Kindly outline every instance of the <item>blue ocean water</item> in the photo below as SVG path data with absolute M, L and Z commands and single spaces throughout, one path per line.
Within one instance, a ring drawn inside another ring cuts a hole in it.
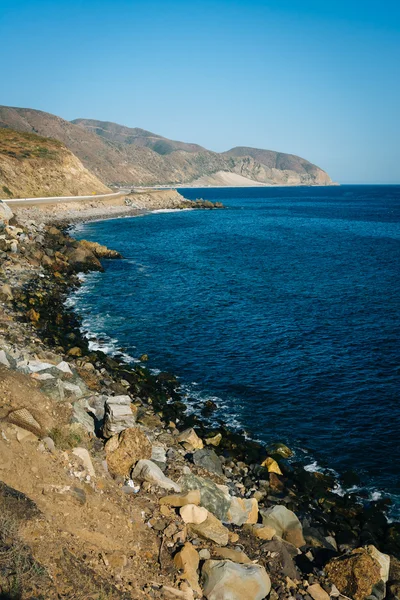
M 88 223 L 77 228 L 75 235 L 105 244 L 123 253 L 125 260 L 105 262 L 105 274 L 90 274 L 72 300 L 83 319 L 85 330 L 97 336 L 106 348 L 121 348 L 133 358 L 148 353 L 150 367 L 177 373 L 187 392 L 189 406 L 196 410 L 200 399 L 213 398 L 220 407 L 216 417 L 233 426 L 243 427 L 250 436 L 266 442 L 285 440 L 305 464 L 328 466 L 341 475 L 352 469 L 360 475 L 360 485 L 400 496 L 400 400 L 400 186 L 344 186 L 326 188 L 240 188 L 181 190 L 187 198 L 200 197 L 224 202 L 228 210 L 212 211 L 198 210 L 152 214 L 140 217 Z

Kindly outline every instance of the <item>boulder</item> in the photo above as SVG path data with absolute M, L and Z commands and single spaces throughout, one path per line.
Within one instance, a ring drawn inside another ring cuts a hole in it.
M 295 564 L 294 560 L 298 555 L 298 550 L 292 545 L 280 539 L 276 538 L 270 541 L 267 541 L 263 544 L 262 549 L 264 553 L 269 554 L 270 558 L 268 564 L 269 570 L 279 576 L 283 575 L 293 580 L 300 580 L 301 576 Z
M 193 490 L 183 494 L 177 494 L 165 496 L 160 499 L 160 505 L 167 505 L 175 507 L 182 507 L 188 504 L 200 505 L 200 490 Z
M 200 504 L 219 519 L 226 522 L 228 511 L 231 503 L 230 499 L 213 481 L 190 474 L 188 475 L 184 475 L 180 478 L 179 483 L 184 491 L 196 490 L 200 490 Z
M 203 443 L 201 439 L 197 435 L 193 428 L 190 428 L 185 430 L 178 435 L 177 440 L 180 443 L 184 446 L 186 450 L 191 451 L 198 449 L 203 449 Z
M 96 475 L 90 455 L 87 449 L 81 447 L 77 447 L 72 450 L 72 453 L 78 458 L 79 458 L 86 470 L 89 474 L 92 477 Z
M 268 472 L 270 473 L 274 473 L 278 475 L 283 475 L 283 474 L 277 462 L 271 457 L 269 457 L 265 459 L 261 465 L 263 467 L 267 468 Z
M 180 486 L 164 475 L 161 470 L 156 464 L 149 460 L 139 460 L 132 472 L 132 480 L 140 482 L 145 482 L 145 481 L 167 490 L 171 489 L 177 492 L 181 491 Z
M 202 523 L 206 520 L 208 516 L 208 512 L 205 508 L 198 506 L 194 504 L 188 504 L 180 507 L 180 515 L 183 521 L 187 524 L 198 524 Z
M 223 476 L 222 464 L 221 460 L 215 452 L 214 450 L 207 448 L 196 450 L 193 455 L 193 461 L 195 465 L 200 467 L 212 473 L 214 473 L 220 476 Z
M 14 299 L 13 298 L 12 290 L 9 284 L 5 283 L 0 286 L 0 302 L 10 302 Z
M 252 564 L 246 564 L 242 565 L 226 560 L 209 560 L 204 563 L 202 571 L 203 583 L 203 593 L 208 600 L 263 600 L 269 594 L 271 587 L 271 581 L 266 571 L 263 566 Z
M 82 425 L 88 433 L 94 436 L 95 434 L 95 426 L 93 417 L 89 414 L 87 402 L 84 398 L 73 403 L 73 412 L 71 418 L 71 423 L 77 423 Z
M 56 369 L 65 375 L 69 375 L 72 376 L 73 374 L 69 364 L 65 361 L 60 361 L 58 364 L 54 365 L 55 369 Z
M 199 524 L 189 524 L 189 530 L 193 533 L 205 539 L 210 540 L 221 546 L 227 546 L 229 539 L 229 531 L 212 513 L 208 513 L 207 519 L 203 522 Z
M 248 556 L 244 552 L 228 548 L 218 548 L 214 550 L 214 555 L 220 559 L 229 560 L 241 564 L 249 564 L 252 562 Z
M 101 271 L 103 270 L 102 266 L 99 260 L 91 250 L 81 245 L 81 246 L 69 248 L 65 254 L 69 262 L 70 270 L 77 272 L 86 272 L 94 270 Z
M 0 364 L 1 364 L 8 368 L 11 368 L 11 362 L 10 362 L 8 354 L 3 350 L 1 348 L 0 353 Z
M 13 213 L 9 206 L 4 202 L 0 199 L 0 220 L 4 223 L 9 223 L 9 222 L 13 217 Z
M 202 596 L 202 591 L 199 585 L 199 577 L 197 571 L 199 564 L 199 560 L 200 560 L 198 552 L 190 542 L 186 542 L 181 551 L 176 554 L 174 558 L 174 563 L 177 568 L 184 572 L 180 575 L 180 579 L 184 579 L 188 582 L 189 586 L 201 596 Z
M 282 505 L 277 505 L 263 512 L 262 511 L 263 525 L 271 527 L 276 530 L 276 535 L 298 548 L 306 544 L 302 532 L 302 526 L 299 520 L 295 514 Z
M 230 506 L 226 518 L 223 522 L 231 523 L 240 526 L 244 524 L 253 524 L 257 523 L 258 517 L 258 501 L 254 498 L 246 499 L 235 497 L 231 497 Z
M 254 536 L 260 539 L 268 541 L 273 539 L 273 538 L 276 534 L 276 530 L 272 527 L 268 526 L 264 526 L 260 524 L 255 524 L 251 529 L 252 532 Z
M 325 571 L 329 579 L 343 595 L 350 597 L 354 600 L 364 600 L 368 599 L 372 596 L 378 600 L 382 600 L 386 594 L 386 583 L 388 579 L 390 562 L 389 556 L 381 553 L 373 546 L 367 546 L 362 548 L 358 548 L 352 551 L 351 554 L 332 559 L 325 567 Z
M 100 244 L 96 242 L 92 242 L 87 240 L 80 240 L 79 244 L 85 248 L 89 249 L 97 258 L 102 259 L 106 258 L 109 259 L 119 259 L 123 257 L 119 252 L 110 249 L 105 246 Z
M 216 447 L 219 445 L 222 439 L 222 435 L 221 433 L 217 433 L 215 436 L 207 438 L 204 439 L 204 442 L 208 445 L 212 445 Z
M 106 458 L 109 471 L 114 474 L 128 477 L 132 468 L 140 459 L 149 459 L 152 455 L 152 447 L 150 442 L 144 432 L 138 427 L 131 427 L 122 431 L 108 440 L 105 446 Z
M 126 395 L 119 396 L 112 396 L 108 397 L 105 403 L 105 413 L 103 429 L 103 433 L 104 437 L 108 438 L 128 428 L 134 427 L 136 422 L 136 417 L 132 410 L 130 397 Z
M 161 445 L 157 444 L 156 444 L 152 446 L 151 458 L 152 461 L 158 464 L 158 466 L 165 465 L 167 461 L 166 452 L 165 447 Z
M 62 383 L 64 390 L 64 397 L 67 399 L 75 398 L 76 399 L 80 399 L 84 394 L 86 390 L 82 389 L 84 388 L 83 384 L 80 386 L 70 382 L 64 382 Z
M 307 592 L 313 599 L 314 600 L 330 600 L 330 597 L 328 593 L 317 583 L 311 585 L 307 588 Z
M 275 443 L 268 447 L 267 451 L 269 455 L 276 455 L 280 456 L 284 458 L 290 458 L 293 454 L 293 452 L 289 447 L 282 443 Z
M 186 589 L 182 589 L 178 590 L 178 589 L 163 585 L 160 589 L 162 596 L 165 600 L 194 600 L 193 590 L 189 587 Z

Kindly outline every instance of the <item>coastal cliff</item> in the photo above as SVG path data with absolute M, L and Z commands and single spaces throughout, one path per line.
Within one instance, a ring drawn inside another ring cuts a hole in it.
M 213 152 L 199 145 L 171 140 L 139 128 L 131 128 L 113 123 L 86 119 L 77 119 L 70 122 L 54 115 L 37 110 L 2 106 L 0 110 L 0 127 L 35 133 L 61 141 L 78 157 L 86 168 L 107 185 L 126 185 L 130 186 L 145 185 L 235 185 L 240 180 L 242 185 L 331 185 L 332 181 L 326 172 L 304 159 L 294 155 L 271 151 L 240 147 L 221 153 Z
M 18 132 L 11 129 L 0 128 L 0 198 L 9 198 L 98 194 L 110 193 L 110 189 L 84 167 L 78 158 L 59 141 L 39 136 L 35 134 Z

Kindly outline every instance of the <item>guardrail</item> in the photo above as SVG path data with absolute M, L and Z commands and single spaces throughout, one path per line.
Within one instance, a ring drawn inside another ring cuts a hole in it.
M 69 202 L 74 202 L 84 200 L 96 200 L 122 196 L 129 194 L 129 191 L 120 191 L 115 193 L 107 194 L 90 195 L 82 196 L 72 196 L 50 197 L 23 198 L 1 199 L 1 201 L 12 206 L 13 205 L 36 204 L 45 204 Z

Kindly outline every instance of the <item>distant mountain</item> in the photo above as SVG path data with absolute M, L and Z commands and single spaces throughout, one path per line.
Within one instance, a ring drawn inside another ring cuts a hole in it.
M 206 151 L 206 149 L 196 144 L 173 141 L 158 135 L 139 128 L 131 128 L 110 122 L 106 122 L 88 119 L 76 119 L 70 122 L 74 124 L 79 125 L 101 137 L 112 142 L 127 145 L 134 145 L 149 148 L 161 155 L 166 155 L 178 150 L 192 153 Z
M 0 110 L 0 127 L 35 133 L 61 141 L 79 158 L 86 167 L 107 185 L 154 185 L 158 184 L 221 185 L 331 185 L 331 179 L 323 170 L 302 158 L 293 155 L 251 148 L 239 147 L 223 153 L 215 153 L 195 144 L 174 141 L 138 128 L 131 128 L 113 123 L 80 118 L 69 122 L 51 114 L 36 110 L 2 106 Z
M 20 132 L 8 128 L 0 130 L 0 195 L 1 199 L 25 197 L 60 196 L 97 194 L 111 192 L 106 186 L 82 165 L 78 158 L 59 141 L 39 136 L 35 134 Z

